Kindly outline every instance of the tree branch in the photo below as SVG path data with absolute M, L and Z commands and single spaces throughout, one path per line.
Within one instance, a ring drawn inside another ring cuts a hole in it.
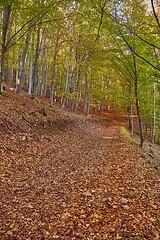
M 160 22 L 156 13 L 154 5 L 154 0 L 151 0 L 151 4 L 154 15 L 159 28 L 160 28 Z
M 17 35 L 18 35 L 19 31 L 20 33 L 24 27 L 29 23 L 33 21 L 36 17 L 35 15 L 33 18 L 29 20 L 24 24 L 23 25 L 13 36 L 9 39 L 6 45 L 6 49 L 7 47 L 13 38 Z
M 120 24 L 125 27 L 132 33 L 141 40 L 147 44 L 151 46 L 160 50 L 160 47 L 152 43 L 147 41 L 147 40 L 144 39 L 135 32 L 132 31 L 129 27 L 124 24 Z
M 100 31 L 103 20 L 103 18 L 105 10 L 104 11 L 106 4 L 106 0 L 105 1 L 103 5 L 104 6 L 100 6 L 101 8 L 101 16 L 99 25 L 96 39 L 95 41 L 97 41 L 99 39 Z
M 51 5 L 51 4 L 47 6 L 44 13 L 42 15 L 38 17 L 39 13 L 35 16 L 30 19 L 25 23 L 24 23 L 20 29 L 10 38 L 6 44 L 6 51 L 16 44 L 32 27 L 41 19 L 52 9 L 50 9 Z M 12 44 L 9 46 L 8 46 L 12 39 L 18 35 L 24 28 L 28 23 L 30 23 L 35 19 L 37 18 L 37 20 L 29 26 L 27 30 Z
M 124 41 L 131 51 L 138 57 L 148 64 L 155 69 L 159 71 L 160 71 L 160 68 L 154 65 L 146 59 L 136 52 L 132 46 L 131 46 L 121 32 L 121 36 Z
M 122 38 L 131 51 L 138 57 L 152 67 L 157 70 L 160 71 L 160 67 L 158 66 L 156 66 L 142 56 L 134 50 L 134 49 L 129 43 L 124 36 L 124 34 L 120 31 L 119 24 L 119 23 L 115 17 L 111 15 L 109 15 L 110 19 L 112 20 L 117 24 L 118 30 Z

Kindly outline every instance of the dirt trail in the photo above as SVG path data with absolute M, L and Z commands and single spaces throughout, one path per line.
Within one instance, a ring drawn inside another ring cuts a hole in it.
M 25 124 L 27 132 L 22 132 L 21 121 L 15 123 L 15 116 L 11 116 L 12 128 L 14 131 L 2 134 L 0 139 L 1 163 L 0 175 L 1 187 L 0 213 L 2 225 L 0 231 L 0 239 L 7 240 L 52 240 L 56 239 L 60 240 L 67 239 L 87 240 L 120 239 L 139 240 L 143 239 L 152 240 L 158 240 L 160 223 L 158 218 L 160 214 L 159 209 L 159 179 L 153 168 L 146 164 L 144 156 L 141 150 L 135 145 L 126 142 L 119 133 L 119 127 L 108 122 L 80 117 L 75 119 L 71 114 L 63 115 L 46 107 L 47 115 L 47 119 L 28 115 L 25 115 Z M 52 120 L 54 114 L 55 119 L 52 123 L 48 121 L 49 116 Z M 15 129 L 13 124 L 18 124 L 20 130 Z M 32 125 L 36 123 L 33 130 Z M 2 125 L 3 119 L 1 118 Z

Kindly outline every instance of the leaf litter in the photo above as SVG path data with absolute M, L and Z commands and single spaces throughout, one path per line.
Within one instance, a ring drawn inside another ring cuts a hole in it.
M 160 223 L 159 178 L 153 167 L 147 164 L 139 147 L 126 141 L 120 136 L 118 118 L 116 124 L 108 124 L 107 117 L 102 121 L 98 116 L 96 121 L 90 116 L 77 115 L 69 112 L 62 112 L 57 106 L 52 106 L 38 99 L 32 100 L 25 95 L 9 94 L 9 98 L 5 99 L 1 98 L 0 105 L 0 128 L 1 132 L 0 141 L 0 175 L 1 189 L 0 212 L 1 218 L 0 239 L 5 240 L 34 240 L 72 239 L 83 240 L 124 239 L 145 239 L 158 240 Z

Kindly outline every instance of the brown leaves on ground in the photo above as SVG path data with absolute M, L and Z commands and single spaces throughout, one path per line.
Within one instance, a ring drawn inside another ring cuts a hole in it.
M 125 142 L 119 134 L 119 128 L 114 125 L 108 127 L 103 123 L 103 127 L 100 120 L 91 121 L 87 118 L 62 112 L 56 108 L 43 103 L 23 96 L 10 96 L 6 99 L 1 97 L 0 104 L 0 127 L 1 131 L 0 142 L 0 160 L 1 166 L 0 173 L 1 191 L 0 210 L 1 220 L 0 239 L 7 240 L 32 240 L 75 239 L 79 240 L 128 239 L 140 240 L 144 239 L 159 240 L 159 194 L 158 190 L 159 180 L 153 168 L 146 164 L 142 151 L 136 146 Z M 46 114 L 42 114 L 37 110 L 43 108 Z

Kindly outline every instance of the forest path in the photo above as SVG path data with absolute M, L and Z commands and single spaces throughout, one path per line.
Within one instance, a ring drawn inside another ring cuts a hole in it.
M 84 240 L 121 239 L 138 240 L 142 239 L 159 240 L 159 228 L 160 224 L 159 219 L 159 179 L 153 168 L 146 164 L 145 157 L 139 147 L 125 140 L 120 134 L 119 125 L 111 123 L 104 119 L 103 122 L 95 119 L 69 119 L 73 117 L 69 114 L 63 119 L 59 112 L 52 111 L 57 119 L 51 122 L 46 118 L 38 120 L 38 116 L 25 115 L 25 122 L 20 119 L 15 121 L 15 117 L 8 113 L 10 118 L 12 129 L 8 134 L 3 132 L 0 139 L 1 163 L 0 175 L 1 187 L 0 213 L 2 226 L 0 232 L 0 239 L 7 240 L 55 240 L 71 239 Z M 23 131 L 17 132 L 15 124 L 20 128 L 23 122 Z M 5 115 L 5 125 L 9 126 L 7 115 Z M 50 110 L 46 109 L 48 116 Z M 26 127 L 27 133 L 24 131 Z
M 4 163 L 1 175 L 5 184 L 3 188 L 1 215 L 3 226 L 1 233 L 4 239 L 94 239 L 158 239 L 159 230 L 158 215 L 158 180 L 153 171 L 146 166 L 142 157 L 135 146 L 127 145 L 121 138 L 118 127 L 114 126 L 107 129 L 101 133 L 100 129 L 92 128 L 87 129 L 83 128 L 79 131 L 64 133 L 60 137 L 56 137 L 54 142 L 46 141 L 40 143 L 36 143 L 33 149 L 24 145 L 19 150 L 19 158 L 14 160 L 14 154 L 11 156 L 10 165 L 5 161 Z

